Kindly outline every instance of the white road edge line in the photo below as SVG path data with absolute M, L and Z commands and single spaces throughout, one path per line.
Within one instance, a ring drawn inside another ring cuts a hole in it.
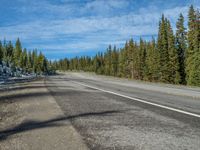
M 92 86 L 78 82 L 74 81 L 71 81 L 73 82 L 80 85 L 90 88 L 98 90 L 103 92 L 108 93 L 122 97 L 130 99 L 136 101 L 147 104 L 162 108 L 177 112 L 188 115 L 195 117 L 196 117 L 200 118 L 200 115 L 198 114 L 193 113 L 178 109 L 162 105 L 151 102 L 146 101 L 141 99 L 136 98 L 121 94 L 111 91 L 102 89 Z

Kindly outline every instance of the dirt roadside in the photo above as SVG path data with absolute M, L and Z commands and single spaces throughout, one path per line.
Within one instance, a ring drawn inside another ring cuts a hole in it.
M 54 149 L 63 150 L 83 150 L 88 149 L 82 140 L 80 135 L 76 131 L 70 123 L 70 119 L 65 116 L 47 89 L 44 84 L 44 80 L 39 80 L 33 82 L 27 83 L 23 83 L 8 90 L 0 91 L 0 150 L 36 150 L 40 149 L 45 150 L 56 150 Z

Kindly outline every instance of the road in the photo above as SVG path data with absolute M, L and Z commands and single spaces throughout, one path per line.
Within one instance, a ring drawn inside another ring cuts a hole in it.
M 45 79 L 39 79 L 35 81 L 10 85 L 5 89 L 0 89 L 0 149 L 5 150 L 15 149 L 16 150 L 35 150 L 39 149 L 46 150 L 86 150 L 90 149 L 95 150 L 135 150 L 175 150 L 199 150 L 200 144 L 200 88 L 196 88 L 170 85 L 158 83 L 153 83 L 103 76 L 99 76 L 89 73 L 79 73 L 67 72 L 59 75 L 46 77 Z
M 55 98 L 57 103 L 65 114 L 66 115 L 80 115 L 81 117 L 71 119 L 72 124 L 90 149 L 131 149 L 150 149 L 154 150 L 167 149 L 199 149 L 200 145 L 200 89 L 196 88 L 189 88 L 182 86 L 177 86 L 140 82 L 123 79 L 90 75 L 83 73 L 67 73 L 62 75 L 48 78 L 46 81 L 46 86 Z

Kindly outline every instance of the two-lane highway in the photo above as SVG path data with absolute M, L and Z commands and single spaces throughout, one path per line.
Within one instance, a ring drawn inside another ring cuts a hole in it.
M 166 149 L 199 149 L 200 145 L 200 90 L 197 88 L 191 88 L 176 86 L 139 82 L 122 79 L 98 76 L 81 73 L 66 73 L 66 74 L 50 77 L 46 79 L 46 85 L 47 87 L 66 116 L 78 116 L 71 119 L 73 125 L 90 149 L 151 149 L 155 150 Z

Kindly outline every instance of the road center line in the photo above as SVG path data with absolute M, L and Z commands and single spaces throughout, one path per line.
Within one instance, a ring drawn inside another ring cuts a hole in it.
M 101 91 L 107 93 L 108 93 L 122 97 L 136 101 L 147 104 L 162 108 L 173 111 L 188 115 L 195 117 L 196 117 L 200 118 L 200 115 L 198 114 L 193 113 L 178 109 L 162 105 L 151 102 L 146 101 L 141 99 L 132 97 L 125 95 L 117 93 L 112 91 L 106 90 L 92 86 L 78 82 L 74 81 L 71 81 L 76 84 L 77 84 L 90 88 Z

